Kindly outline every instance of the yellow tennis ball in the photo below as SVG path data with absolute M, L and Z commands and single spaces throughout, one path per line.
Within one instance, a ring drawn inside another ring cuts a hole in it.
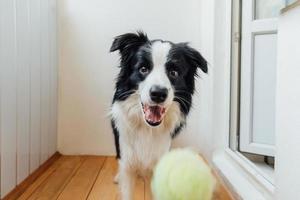
M 162 157 L 161 159 L 155 167 L 151 183 L 152 193 L 155 200 L 211 200 L 215 183 L 214 175 L 213 177 L 211 170 L 200 156 L 196 153 L 188 149 L 177 149 L 171 151 Z

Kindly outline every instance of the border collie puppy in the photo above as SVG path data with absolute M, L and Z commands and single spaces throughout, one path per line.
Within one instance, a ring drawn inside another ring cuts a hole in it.
M 116 81 L 116 87 L 111 110 L 111 120 L 115 141 L 116 150 L 119 161 L 119 172 L 116 178 L 119 182 L 122 200 L 131 200 L 134 187 L 134 182 L 137 174 L 143 176 L 151 174 L 153 168 L 162 155 L 168 151 L 171 145 L 171 141 L 180 131 L 185 124 L 186 118 L 190 110 L 192 102 L 192 96 L 194 92 L 194 83 L 198 67 L 207 74 L 207 61 L 194 49 L 189 47 L 187 43 L 174 43 L 162 40 L 149 40 L 146 34 L 141 32 L 124 34 L 116 37 L 110 49 L 110 52 L 119 51 L 121 57 L 120 64 L 120 71 Z

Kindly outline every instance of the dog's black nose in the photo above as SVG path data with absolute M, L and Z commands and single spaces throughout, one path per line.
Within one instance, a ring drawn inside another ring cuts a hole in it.
M 168 89 L 164 87 L 158 86 L 153 86 L 152 88 L 151 86 L 150 93 L 150 97 L 153 102 L 157 103 L 161 103 L 165 101 L 168 95 Z

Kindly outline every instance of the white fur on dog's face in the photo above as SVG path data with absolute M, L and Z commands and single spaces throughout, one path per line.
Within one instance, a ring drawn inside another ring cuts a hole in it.
M 152 106 L 157 104 L 151 100 L 150 94 L 150 90 L 153 86 L 157 86 L 162 88 L 166 88 L 168 90 L 168 94 L 166 100 L 158 105 L 162 106 L 162 107 L 167 110 L 173 102 L 174 95 L 174 91 L 170 81 L 167 75 L 167 73 L 165 65 L 167 61 L 169 52 L 171 48 L 171 47 L 170 43 L 166 42 L 156 41 L 151 46 L 151 51 L 153 66 L 152 70 L 149 73 L 145 79 L 140 83 L 138 88 L 138 92 L 140 95 L 140 97 L 142 105 L 148 105 Z

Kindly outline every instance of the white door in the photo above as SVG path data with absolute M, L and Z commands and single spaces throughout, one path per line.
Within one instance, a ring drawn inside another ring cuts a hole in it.
M 275 100 L 277 44 L 277 18 L 281 10 L 285 5 L 285 0 L 242 0 L 242 18 L 241 75 L 240 112 L 240 151 L 270 156 L 274 156 L 275 132 Z

